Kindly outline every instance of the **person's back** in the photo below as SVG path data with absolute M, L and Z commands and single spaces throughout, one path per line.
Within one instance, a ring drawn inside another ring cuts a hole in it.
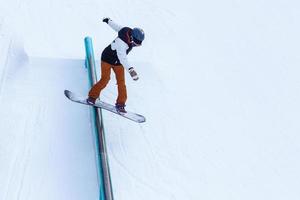
M 123 27 L 125 28 L 121 28 L 118 32 L 118 36 L 110 45 L 106 47 L 102 53 L 101 60 L 113 65 L 121 65 L 121 63 L 117 54 L 117 50 L 122 49 L 126 49 L 126 53 L 128 56 L 128 54 L 132 49 L 133 46 L 130 41 L 130 36 L 132 33 L 132 29 L 128 27 Z M 129 46 L 127 47 L 123 44 L 121 43 L 125 43 Z M 126 61 L 124 62 L 123 60 L 123 62 L 126 67 Z

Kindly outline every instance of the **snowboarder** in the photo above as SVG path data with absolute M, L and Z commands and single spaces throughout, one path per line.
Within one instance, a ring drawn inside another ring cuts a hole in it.
M 105 88 L 110 79 L 111 68 L 113 70 L 116 77 L 118 89 L 118 96 L 115 105 L 118 111 L 126 114 L 125 105 L 127 98 L 127 94 L 125 82 L 125 77 L 124 68 L 127 70 L 133 79 L 133 80 L 137 81 L 139 78 L 135 70 L 129 63 L 127 59 L 127 54 L 131 51 L 133 47 L 141 46 L 143 41 L 145 37 L 144 31 L 140 28 L 135 28 L 123 27 L 119 25 L 113 21 L 109 18 L 104 18 L 103 22 L 107 23 L 110 27 L 118 33 L 118 37 L 109 45 L 103 50 L 101 57 L 101 78 L 90 90 L 88 96 L 87 103 L 91 104 L 91 105 L 95 104 L 96 99 L 100 96 L 101 90 Z

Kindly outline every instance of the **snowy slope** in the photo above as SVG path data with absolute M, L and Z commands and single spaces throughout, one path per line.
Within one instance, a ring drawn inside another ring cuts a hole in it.
M 140 2 L 135 1 L 131 7 L 139 7 L 138 20 L 133 13 L 130 20 L 145 28 L 147 34 L 144 46 L 133 53 L 132 58 L 141 76 L 140 82 L 136 84 L 128 81 L 129 95 L 128 106 L 145 114 L 148 118 L 147 124 L 138 127 L 107 114 L 107 133 L 113 133 L 108 139 L 115 196 L 119 199 L 154 199 L 298 199 L 300 195 L 298 190 L 299 182 L 299 126 L 299 62 L 299 30 L 299 4 L 295 1 L 251 1 L 243 2 L 229 1 L 199 2 L 195 1 L 181 2 Z M 118 10 L 117 20 L 122 21 L 121 17 L 133 12 Z M 112 92 L 116 89 L 114 85 L 104 97 L 113 100 Z
M 97 174 L 93 141 L 90 123 L 90 114 L 88 109 L 78 108 L 65 99 L 63 93 L 64 87 L 71 87 L 75 84 L 81 83 L 87 85 L 87 76 L 83 65 L 83 61 L 71 60 L 37 59 L 31 58 L 29 62 L 23 65 L 19 63 L 13 63 L 16 57 L 9 59 L 7 74 L 6 72 L 0 99 L 1 104 L 0 108 L 2 117 L 0 122 L 1 130 L 1 166 L 0 175 L 1 179 L 0 190 L 0 199 L 66 199 L 71 197 L 76 199 L 97 198 L 98 194 Z M 82 87 L 81 92 L 86 92 L 88 88 Z
M 1 112 L 0 123 L 0 164 L 0 199 L 65 199 L 70 198 L 77 199 L 98 199 L 98 182 L 94 143 L 92 135 L 89 110 L 72 104 L 64 97 L 63 92 L 65 88 L 76 87 L 78 91 L 84 93 L 88 91 L 88 81 L 83 59 L 62 59 L 38 58 L 33 54 L 29 55 L 28 50 L 24 48 L 24 38 L 28 37 L 21 32 L 24 20 L 23 15 L 23 3 L 11 1 L 5 6 L 0 19 L 0 47 L 1 51 L 0 62 L 0 108 Z M 39 41 L 29 41 L 38 45 Z M 15 15 L 18 10 L 20 15 Z
M 94 168 L 91 135 L 87 135 L 89 117 L 87 108 L 63 103 L 59 91 L 66 86 L 77 92 L 87 93 L 85 76 L 79 61 L 61 60 L 56 58 L 79 59 L 84 58 L 83 39 L 87 34 L 93 37 L 96 56 L 114 39 L 115 33 L 105 24 L 101 22 L 101 17 L 108 16 L 122 25 L 142 27 L 146 33 L 146 39 L 142 47 L 133 50 L 128 58 L 139 74 L 140 80 L 134 83 L 127 74 L 128 100 L 126 108 L 144 114 L 148 123 L 139 125 L 104 111 L 107 144 L 115 199 L 225 199 L 231 200 L 236 199 L 299 199 L 300 164 L 299 159 L 300 127 L 298 120 L 300 111 L 299 52 L 300 41 L 299 14 L 300 3 L 294 0 L 238 1 L 198 1 L 194 0 L 180 1 L 151 1 L 143 0 L 117 1 L 48 0 L 44 1 L 28 0 L 6 4 L 0 23 L 5 24 L 19 36 L 24 44 L 24 52 L 16 55 L 19 60 L 28 62 L 18 75 L 18 64 L 11 65 L 7 72 L 1 74 L 6 83 L 2 85 L 0 100 L 14 99 L 13 103 L 8 103 L 1 115 L 1 163 L 7 163 L 1 170 L 16 170 L 18 175 L 33 183 L 52 178 L 52 182 L 44 186 L 44 191 L 61 197 L 72 192 L 68 188 L 52 186 L 58 181 L 51 170 L 45 171 L 44 179 L 30 181 L 28 177 L 33 177 L 42 172 L 35 172 L 31 166 L 39 166 L 22 164 L 17 169 L 8 166 L 11 159 L 21 159 L 15 151 L 6 150 L 6 144 L 16 142 L 13 138 L 2 134 L 11 130 L 7 121 L 13 124 L 16 113 L 10 108 L 23 103 L 20 99 L 27 93 L 28 107 L 21 109 L 24 120 L 11 134 L 21 133 L 26 124 L 25 118 L 37 119 L 26 126 L 47 133 L 54 129 L 63 129 L 65 134 L 71 134 L 66 130 L 73 130 L 71 121 L 56 127 L 50 124 L 38 125 L 44 115 L 50 122 L 54 120 L 63 121 L 65 114 L 56 119 L 56 112 L 50 112 L 40 104 L 36 107 L 29 103 L 42 95 L 45 89 L 52 91 L 44 101 L 58 105 L 58 111 L 63 106 L 75 113 L 79 136 L 72 141 L 67 135 L 60 143 L 79 146 L 83 149 L 76 149 L 81 157 L 73 158 L 81 162 L 86 158 L 89 164 L 74 166 L 74 174 L 65 174 L 68 184 L 75 173 L 82 182 L 72 181 L 70 188 L 80 188 L 80 194 L 92 198 L 98 195 L 91 168 Z M 38 140 L 43 140 L 42 144 L 52 146 L 53 135 L 48 134 L 52 139 L 34 136 L 18 140 L 18 144 L 26 149 Z M 23 179 L 18 177 L 11 182 L 21 188 L 18 199 L 37 199 L 28 187 L 21 187 Z M 8 183 L 11 174 L 1 173 L 0 187 L 4 189 L 2 195 L 16 199 Z M 112 80 L 102 95 L 103 100 L 113 103 L 116 95 L 116 85 L 112 74 Z M 71 156 L 60 147 L 55 150 L 61 157 L 52 157 L 52 166 L 62 159 Z M 7 35 L 11 32 L 1 26 L 1 53 L 8 42 Z M 29 161 L 40 163 L 45 158 L 28 156 Z M 35 75 L 50 73 L 47 80 Z M 43 61 L 31 58 L 36 56 L 47 57 Z M 59 76 L 53 86 L 50 80 L 54 76 Z M 36 82 L 42 82 L 43 87 L 37 88 Z M 73 75 L 63 80 L 71 70 Z M 87 176 L 77 175 L 78 172 L 87 173 Z M 27 61 L 23 58 L 24 54 L 29 56 Z M 42 61 L 43 69 L 38 66 Z M 19 87 L 25 82 L 25 88 Z M 14 94 L 15 87 L 19 92 Z

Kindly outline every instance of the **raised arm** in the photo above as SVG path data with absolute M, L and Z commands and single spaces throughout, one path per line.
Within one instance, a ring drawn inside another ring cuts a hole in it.
M 104 22 L 108 24 L 111 28 L 117 32 L 119 32 L 123 27 L 116 23 L 114 21 L 109 18 L 104 18 L 103 21 Z

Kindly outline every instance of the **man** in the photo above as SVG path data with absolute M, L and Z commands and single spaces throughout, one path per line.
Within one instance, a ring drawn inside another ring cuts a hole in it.
M 103 22 L 107 23 L 110 27 L 118 33 L 118 37 L 108 46 L 103 50 L 101 58 L 101 79 L 93 86 L 89 92 L 87 102 L 92 105 L 95 104 L 96 99 L 100 96 L 101 91 L 105 88 L 110 79 L 111 68 L 113 70 L 116 76 L 117 83 L 118 89 L 118 95 L 115 106 L 119 112 L 126 113 L 125 105 L 127 98 L 127 94 L 125 82 L 125 72 L 124 68 L 129 72 L 133 80 L 137 81 L 139 78 L 135 70 L 129 63 L 127 59 L 127 54 L 131 51 L 133 47 L 141 46 L 143 41 L 145 37 L 143 29 L 137 28 L 132 29 L 128 27 L 122 27 L 114 22 L 109 18 L 104 18 Z

